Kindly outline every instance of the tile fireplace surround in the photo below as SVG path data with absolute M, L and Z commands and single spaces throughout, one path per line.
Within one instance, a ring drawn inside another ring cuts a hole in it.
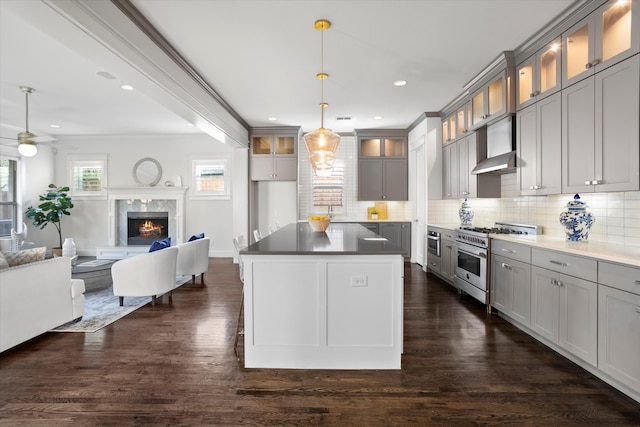
M 148 250 L 148 246 L 127 246 L 127 212 L 138 211 L 166 211 L 169 215 L 169 236 L 172 240 L 172 244 L 182 243 L 184 239 L 185 227 L 185 216 L 184 212 L 187 187 L 120 187 L 116 188 L 107 188 L 108 210 L 108 246 L 98 247 L 96 253 L 97 259 L 122 259 Z

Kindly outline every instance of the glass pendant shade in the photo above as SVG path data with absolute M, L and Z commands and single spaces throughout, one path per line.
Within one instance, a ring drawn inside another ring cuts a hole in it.
M 37 147 L 34 142 L 28 141 L 30 142 L 21 142 L 18 146 L 18 151 L 22 156 L 27 157 L 32 157 L 36 155 L 37 153 Z
M 308 133 L 303 136 L 306 145 L 309 152 L 309 159 L 313 169 L 318 176 L 331 176 L 333 165 L 335 158 L 335 153 L 338 147 L 340 140 L 340 136 L 328 129 L 322 127 L 314 131 Z

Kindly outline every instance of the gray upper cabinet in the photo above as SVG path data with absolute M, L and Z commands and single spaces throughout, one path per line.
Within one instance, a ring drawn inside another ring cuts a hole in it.
M 561 152 L 562 130 L 561 119 L 562 113 L 560 92 L 555 94 L 540 101 L 518 112 L 516 127 L 516 138 L 518 157 L 517 184 L 520 195 L 545 195 L 561 193 Z
M 626 1 L 610 0 L 594 12 L 564 32 L 562 36 L 563 50 L 563 71 L 562 82 L 563 88 L 571 85 L 635 54 L 640 51 L 640 1 Z
M 516 72 L 517 89 L 516 100 L 518 110 L 534 103 L 539 100 L 556 92 L 561 88 L 561 40 L 559 37 L 548 44 L 534 55 L 530 57 L 518 66 Z
M 293 181 L 297 180 L 297 147 L 300 128 L 277 128 L 266 128 L 252 129 L 250 153 L 251 157 L 250 162 L 250 172 L 252 181 Z
M 384 130 L 370 131 L 356 130 L 358 137 L 358 151 L 359 155 L 358 168 L 358 200 L 369 201 L 379 200 L 390 201 L 408 201 L 408 179 L 407 140 L 406 131 L 392 131 Z
M 640 114 L 640 105 L 638 101 L 640 90 L 640 56 L 636 55 L 575 84 L 562 90 L 562 155 L 563 161 L 562 192 L 566 193 L 616 191 L 634 191 L 640 189 L 640 128 L 638 118 Z

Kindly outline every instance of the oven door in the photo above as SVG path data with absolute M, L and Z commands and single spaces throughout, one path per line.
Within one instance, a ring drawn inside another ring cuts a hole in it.
M 440 233 L 432 231 L 427 232 L 427 252 L 437 257 L 441 257 L 441 238 Z
M 487 250 L 456 241 L 456 255 L 457 259 L 456 266 L 455 275 L 459 278 L 486 292 L 487 290 Z

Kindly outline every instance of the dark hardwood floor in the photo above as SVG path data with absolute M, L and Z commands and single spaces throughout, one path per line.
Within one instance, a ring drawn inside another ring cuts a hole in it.
M 245 370 L 237 361 L 232 346 L 241 293 L 236 266 L 228 259 L 211 259 L 205 287 L 188 284 L 174 291 L 172 303 L 149 304 L 96 333 L 47 333 L 0 355 L 0 426 L 111 425 L 163 425 L 380 426 L 437 425 L 580 425 L 615 426 L 640 424 L 640 405 L 544 346 L 495 315 L 487 317 L 484 307 L 467 297 L 460 298 L 451 286 L 423 272 L 418 265 L 405 264 L 405 320 L 402 371 Z

